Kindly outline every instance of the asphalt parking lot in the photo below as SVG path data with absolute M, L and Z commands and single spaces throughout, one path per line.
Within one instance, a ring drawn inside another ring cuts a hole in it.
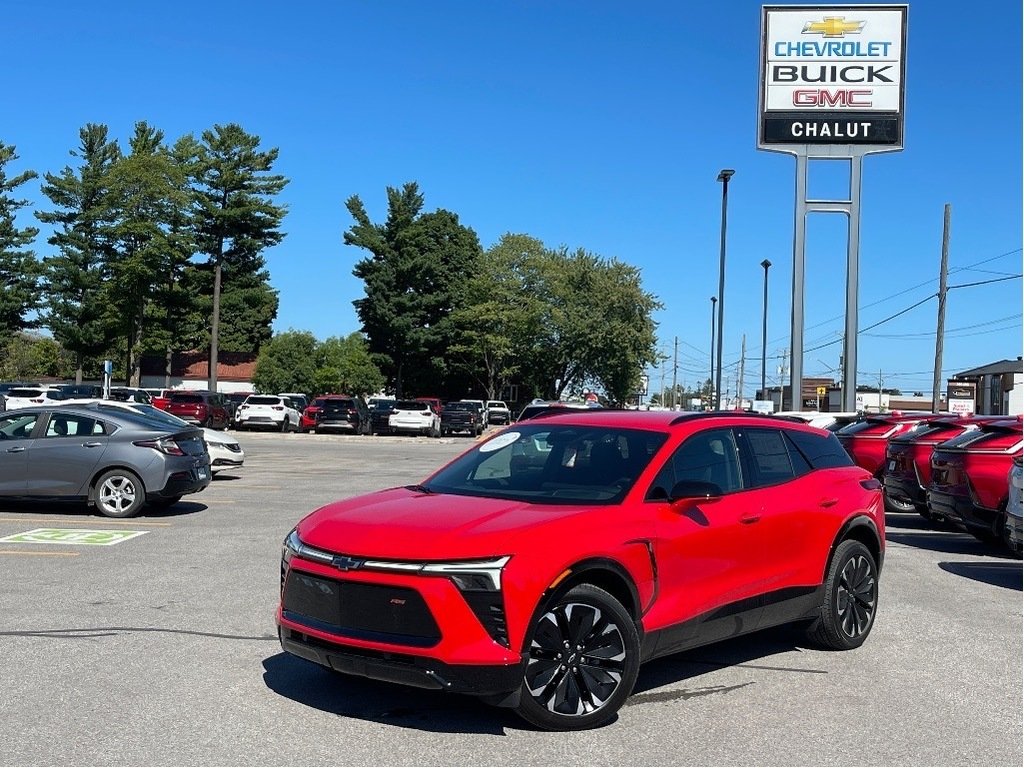
M 831 653 L 809 649 L 793 630 L 774 630 L 653 662 L 642 669 L 635 692 L 614 723 L 598 731 L 555 734 L 533 730 L 509 712 L 484 706 L 474 699 L 346 678 L 280 652 L 272 616 L 278 596 L 280 541 L 300 517 L 329 500 L 418 480 L 472 443 L 471 437 L 439 439 L 241 433 L 246 465 L 169 510 L 119 522 L 93 515 L 86 508 L 43 505 L 0 506 L 0 537 L 53 527 L 78 532 L 33 534 L 42 543 L 0 542 L 0 682 L 0 762 L 5 765 L 883 765 L 1022 765 L 1022 564 L 962 533 L 928 530 L 917 516 L 891 514 L 878 617 L 870 640 L 857 652 Z

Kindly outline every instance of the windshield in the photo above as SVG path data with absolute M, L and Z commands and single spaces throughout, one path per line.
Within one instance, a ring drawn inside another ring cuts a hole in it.
M 267 396 L 249 396 L 245 402 L 248 405 L 281 405 L 283 400 L 279 397 Z
M 571 505 L 583 503 L 600 503 L 611 504 L 620 502 L 667 438 L 667 433 L 609 427 L 541 424 L 523 426 L 500 434 L 459 458 L 429 479 L 423 487 L 428 492 L 510 499 L 543 504 Z

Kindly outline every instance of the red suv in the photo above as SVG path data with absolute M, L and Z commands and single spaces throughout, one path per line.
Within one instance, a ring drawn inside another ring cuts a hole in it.
M 1022 418 L 1018 416 L 997 419 L 981 424 L 978 429 L 966 432 L 936 446 L 931 457 L 932 480 L 927 491 L 927 510 L 934 516 L 947 519 L 983 541 L 995 541 L 1003 536 L 1008 495 L 1007 479 L 1014 457 L 1022 454 Z
M 887 445 L 882 479 L 885 495 L 890 504 L 914 509 L 927 519 L 932 519 L 927 509 L 926 489 L 931 481 L 931 455 L 936 445 L 978 427 L 984 418 L 946 414 L 926 419 L 909 431 L 891 438 Z
M 897 411 L 887 414 L 873 414 L 839 429 L 836 434 L 840 442 L 856 464 L 870 472 L 872 476 L 881 479 L 886 466 L 886 453 L 888 441 L 917 427 L 923 421 L 930 418 L 935 414 L 907 414 Z M 894 512 L 914 512 L 913 504 L 885 494 L 886 510 Z
M 201 391 L 170 391 L 168 399 L 168 403 L 165 410 L 175 416 L 188 422 L 215 429 L 226 429 L 231 420 L 231 415 L 228 409 L 225 396 L 219 393 Z
M 420 687 L 473 694 L 490 703 L 510 707 L 541 729 L 576 730 L 608 723 L 631 692 L 642 662 L 714 641 L 788 622 L 807 621 L 813 641 L 829 649 L 854 649 L 866 640 L 875 619 L 885 535 L 880 483 L 850 460 L 832 433 L 770 416 L 566 409 L 559 414 L 515 424 L 471 448 L 421 483 L 331 503 L 302 519 L 284 540 L 277 621 L 283 650 L 336 671 Z

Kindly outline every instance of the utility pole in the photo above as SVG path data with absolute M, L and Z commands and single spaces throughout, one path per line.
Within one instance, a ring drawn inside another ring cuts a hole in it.
M 660 406 L 664 408 L 666 404 L 665 375 L 665 365 L 667 358 L 663 355 L 661 355 L 661 367 Z
M 878 413 L 882 413 L 882 372 L 881 368 L 879 372 L 878 393 Z
M 948 202 L 944 208 L 944 218 L 942 244 L 938 298 L 938 310 L 933 384 L 932 405 L 933 412 L 939 413 L 940 408 L 940 382 L 943 352 L 945 311 L 946 307 L 948 255 L 951 214 L 951 206 Z
M 677 392 L 677 379 L 678 357 L 678 335 L 674 339 L 673 373 L 672 380 L 672 407 L 675 411 Z
M 744 387 L 745 357 L 745 332 L 742 336 L 741 352 L 741 356 L 737 388 L 737 408 L 742 408 L 742 403 Z

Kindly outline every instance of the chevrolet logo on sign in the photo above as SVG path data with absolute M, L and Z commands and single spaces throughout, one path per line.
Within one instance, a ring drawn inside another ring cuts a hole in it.
M 807 22 L 802 30 L 802 34 L 820 34 L 827 38 L 842 38 L 846 34 L 859 34 L 865 25 L 866 21 L 845 21 L 845 17 L 824 17 L 823 21 L 813 22 Z

